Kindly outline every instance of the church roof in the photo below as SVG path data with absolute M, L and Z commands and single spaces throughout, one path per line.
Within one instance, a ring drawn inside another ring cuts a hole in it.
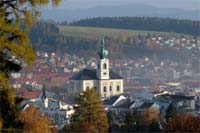
M 83 69 L 83 70 L 71 77 L 70 80 L 98 80 L 97 73 L 96 75 L 96 70 L 94 69 Z M 111 70 L 109 72 L 110 79 L 123 79 L 121 76 Z

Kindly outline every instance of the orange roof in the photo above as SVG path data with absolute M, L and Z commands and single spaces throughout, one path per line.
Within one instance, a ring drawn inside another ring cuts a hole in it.
M 39 98 L 40 95 L 42 91 L 38 90 L 36 90 L 28 91 L 27 89 L 23 89 L 19 92 L 19 96 L 27 100 L 29 100 Z

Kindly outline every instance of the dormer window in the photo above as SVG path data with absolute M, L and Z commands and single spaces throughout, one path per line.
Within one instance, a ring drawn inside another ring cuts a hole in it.
M 103 69 L 107 69 L 107 66 L 105 62 L 103 65 Z

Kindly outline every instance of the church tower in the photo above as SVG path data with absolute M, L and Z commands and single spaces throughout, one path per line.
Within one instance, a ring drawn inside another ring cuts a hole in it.
M 98 62 L 97 68 L 96 72 L 97 70 L 97 75 L 98 79 L 107 79 L 111 78 L 109 76 L 109 65 L 108 52 L 105 48 L 104 43 L 105 45 L 104 38 L 102 41 L 102 45 L 98 52 L 99 57 Z

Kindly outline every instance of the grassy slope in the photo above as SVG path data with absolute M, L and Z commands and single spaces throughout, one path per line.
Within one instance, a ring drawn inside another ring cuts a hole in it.
M 118 36 L 123 34 L 123 35 L 127 36 L 138 35 L 138 34 L 145 35 L 148 33 L 152 33 L 165 34 L 170 35 L 174 34 L 178 35 L 175 33 L 162 32 L 146 31 L 130 30 L 119 29 L 103 28 L 84 27 L 72 26 L 59 26 L 60 32 L 62 35 L 69 36 L 84 37 L 88 37 L 88 36 L 92 37 L 96 37 L 98 38 L 104 36 L 104 35 L 109 36 Z

